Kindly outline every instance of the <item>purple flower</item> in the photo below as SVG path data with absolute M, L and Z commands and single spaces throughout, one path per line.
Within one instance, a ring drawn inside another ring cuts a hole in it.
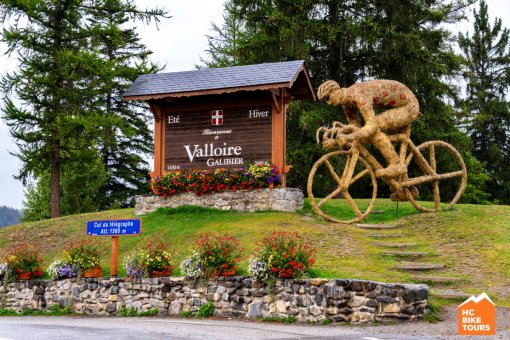
M 57 266 L 57 271 L 59 275 L 60 278 L 73 278 L 77 277 L 78 271 L 78 266 L 69 264 L 66 264 L 66 265 L 58 267 Z

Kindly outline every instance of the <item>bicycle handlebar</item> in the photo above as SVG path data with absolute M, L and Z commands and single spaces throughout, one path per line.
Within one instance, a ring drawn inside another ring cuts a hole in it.
M 332 128 L 329 128 L 324 126 L 319 128 L 316 132 L 316 138 L 317 144 L 321 143 L 320 137 L 320 133 L 323 132 L 322 140 L 330 139 L 335 138 L 336 135 L 341 134 L 347 135 L 359 129 L 359 127 L 350 124 L 346 125 L 345 125 L 340 122 L 335 121 Z

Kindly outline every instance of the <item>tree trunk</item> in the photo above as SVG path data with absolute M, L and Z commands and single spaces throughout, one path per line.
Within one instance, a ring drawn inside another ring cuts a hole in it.
M 57 142 L 53 145 L 51 165 L 50 188 L 50 200 L 51 218 L 60 217 L 60 147 Z

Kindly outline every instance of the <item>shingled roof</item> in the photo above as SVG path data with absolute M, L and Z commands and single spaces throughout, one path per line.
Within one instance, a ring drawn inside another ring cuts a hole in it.
M 288 88 L 293 97 L 302 98 L 316 98 L 303 60 L 294 61 L 258 64 L 252 65 L 197 70 L 181 72 L 175 72 L 143 75 L 137 78 L 124 95 L 124 100 L 146 100 L 173 97 L 195 96 L 199 95 L 229 93 L 241 91 L 268 90 L 282 88 Z M 300 86 L 293 86 L 298 82 Z

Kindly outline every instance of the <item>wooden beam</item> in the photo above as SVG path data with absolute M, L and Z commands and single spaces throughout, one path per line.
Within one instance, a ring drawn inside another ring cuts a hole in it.
M 282 113 L 281 112 L 279 105 L 278 100 L 274 93 L 271 93 L 271 98 L 273 103 L 272 103 L 274 108 L 276 109 L 276 113 L 278 114 Z
M 285 102 L 285 97 L 286 91 L 283 87 L 279 92 L 279 96 L 275 98 L 276 103 L 273 103 L 272 128 L 272 162 L 276 165 L 281 178 L 282 187 L 286 186 L 285 170 L 286 154 L 286 125 Z
M 162 148 L 164 135 L 163 137 L 162 132 L 162 126 L 164 123 L 163 118 L 161 114 L 161 107 L 158 105 L 150 103 L 150 108 L 154 115 L 154 169 L 151 177 L 155 177 L 160 176 L 163 174 L 161 170 L 163 161 L 162 158 Z
M 290 101 L 290 97 L 287 97 L 287 89 L 282 87 L 281 92 L 281 105 L 280 107 L 282 119 L 282 131 L 281 129 L 282 137 L 282 163 L 281 174 L 282 178 L 281 183 L 282 183 L 282 187 L 286 188 L 286 171 L 285 173 L 286 165 L 286 140 L 287 142 L 286 133 L 286 113 L 287 107 Z
M 161 115 L 162 113 L 161 136 L 162 136 L 161 141 L 161 153 L 160 172 L 163 176 L 165 173 L 166 152 L 165 147 L 166 135 L 167 117 L 167 113 L 162 110 Z
M 153 102 L 149 102 L 149 108 L 150 110 L 153 114 L 156 119 L 157 116 L 158 120 L 161 116 L 161 107 Z

